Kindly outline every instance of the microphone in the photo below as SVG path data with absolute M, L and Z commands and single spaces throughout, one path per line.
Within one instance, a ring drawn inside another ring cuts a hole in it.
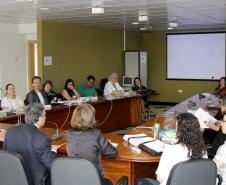
M 21 115 L 20 114 L 16 114 L 17 118 L 17 121 L 16 126 L 22 125 L 21 120 Z
M 57 140 L 63 137 L 63 135 L 59 130 L 57 123 L 49 121 L 45 121 L 47 122 L 55 125 L 56 127 L 56 132 L 49 138 L 52 140 Z

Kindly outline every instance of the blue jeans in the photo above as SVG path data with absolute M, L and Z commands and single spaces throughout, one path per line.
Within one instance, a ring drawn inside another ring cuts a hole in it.
M 136 185 L 160 185 L 160 183 L 156 180 L 149 178 L 145 178 L 138 180 L 138 184 Z

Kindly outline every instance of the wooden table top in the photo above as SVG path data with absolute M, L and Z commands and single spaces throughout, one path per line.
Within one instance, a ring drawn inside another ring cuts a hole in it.
M 105 137 L 115 143 L 118 143 L 117 149 L 118 153 L 118 156 L 115 158 L 118 160 L 130 161 L 137 162 L 158 162 L 160 158 L 159 156 L 153 156 L 148 153 L 144 151 L 139 152 L 141 153 L 136 153 L 138 152 L 132 150 L 131 145 L 124 141 L 123 140 L 122 135 L 106 134 Z M 41 131 L 50 137 L 51 136 L 55 133 L 55 129 L 51 128 L 42 128 Z M 64 130 L 64 135 L 61 139 L 52 141 L 51 143 L 54 144 L 58 145 L 66 143 L 66 134 Z M 9 129 L 15 126 L 16 125 L 10 124 L 8 124 L 0 123 L 0 129 L 3 129 L 7 131 Z M 148 135 L 149 130 L 145 129 L 137 129 L 133 131 L 131 131 L 132 134 L 139 133 L 147 133 Z M 61 154 L 66 155 L 66 144 L 59 148 L 58 153 Z M 5 132 L 0 132 L 0 141 L 4 141 Z

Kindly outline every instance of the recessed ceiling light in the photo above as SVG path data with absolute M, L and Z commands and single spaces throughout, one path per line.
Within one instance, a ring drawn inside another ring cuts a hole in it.
M 148 16 L 139 16 L 138 19 L 139 22 L 148 21 Z
M 44 11 L 49 11 L 50 9 L 49 8 L 41 7 L 37 9 Z
M 136 25 L 140 24 L 138 23 L 140 22 L 134 22 L 131 24 Z
M 104 14 L 104 8 L 102 7 L 96 7 L 92 8 L 92 14 Z
M 168 30 L 172 30 L 173 28 L 172 27 L 168 27 Z

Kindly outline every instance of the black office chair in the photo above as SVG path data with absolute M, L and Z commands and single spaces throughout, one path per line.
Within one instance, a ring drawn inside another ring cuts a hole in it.
M 216 185 L 216 179 L 218 178 L 218 182 L 217 184 L 220 185 L 222 184 L 222 178 L 221 176 L 217 174 L 217 169 L 216 165 L 212 160 L 206 159 L 203 159 L 199 160 L 194 160 L 184 161 L 177 164 L 171 169 L 166 185 Z M 150 183 L 148 179 L 142 179 L 137 183 L 140 185 L 152 185 L 154 184 Z
M 108 79 L 107 78 L 104 78 L 100 80 L 100 88 L 103 92 L 104 90 L 105 85 L 108 81 Z
M 22 157 L 18 154 L 6 151 L 1 150 L 0 153 L 0 184 L 5 185 L 33 185 L 32 178 L 27 166 L 26 166 L 25 162 Z
M 76 158 L 64 157 L 66 158 L 57 158 L 53 163 L 51 167 L 51 181 L 52 185 L 101 185 L 101 180 L 98 172 L 93 163 L 89 162 L 88 160 Z M 128 177 L 123 176 L 116 184 L 117 185 L 127 185 L 128 183 Z

